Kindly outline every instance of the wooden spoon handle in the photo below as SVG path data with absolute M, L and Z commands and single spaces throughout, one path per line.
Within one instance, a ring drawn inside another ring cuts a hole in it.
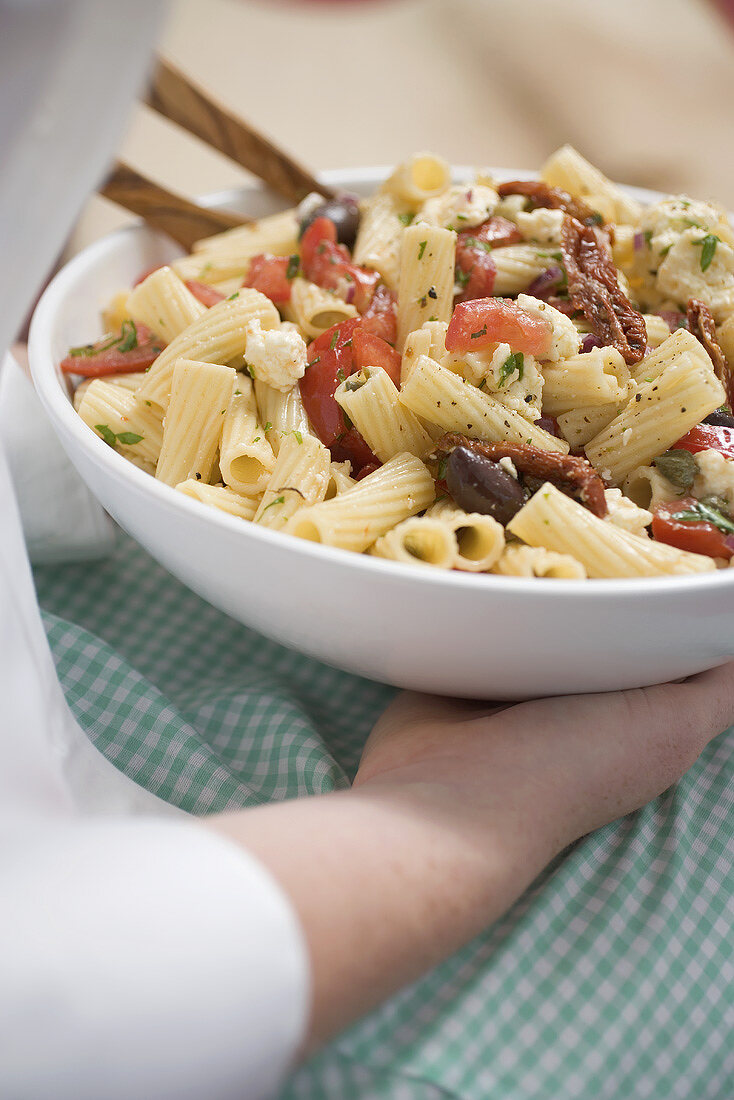
M 189 251 L 197 240 L 247 223 L 248 219 L 229 212 L 203 208 L 188 200 L 161 187 L 122 162 L 117 162 L 99 190 L 102 195 L 128 210 L 142 217 L 151 227 L 163 231 Z
M 316 191 L 328 197 L 333 195 L 333 190 L 318 182 L 308 171 L 251 126 L 227 110 L 200 87 L 192 82 L 170 62 L 158 60 L 146 101 L 151 108 L 219 151 L 257 176 L 277 193 L 293 203 L 300 202 L 309 192 Z

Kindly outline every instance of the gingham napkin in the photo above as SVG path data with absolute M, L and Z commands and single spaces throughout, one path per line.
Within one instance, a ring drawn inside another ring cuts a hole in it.
M 639 1100 L 730 1100 L 734 1094 L 734 1027 L 731 900 L 734 883 L 732 730 L 714 742 L 680 784 L 640 811 L 582 840 L 543 875 L 504 919 L 455 956 L 343 1035 L 291 1077 L 280 1100 Z M 80 723 L 107 757 L 137 782 L 191 813 L 206 813 L 345 787 L 355 769 L 364 737 L 393 693 L 390 689 L 337 671 L 281 648 L 223 616 L 173 579 L 138 546 L 122 535 L 110 557 L 95 563 L 36 568 L 36 579 L 47 632 L 63 688 Z

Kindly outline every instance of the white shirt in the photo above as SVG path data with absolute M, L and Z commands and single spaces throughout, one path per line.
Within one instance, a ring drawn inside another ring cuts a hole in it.
M 272 1095 L 294 1057 L 305 1030 L 309 986 L 307 957 L 302 932 L 288 900 L 264 867 L 237 847 L 152 797 L 116 771 L 88 741 L 66 706 L 40 620 L 3 447 L 0 439 L 0 1095 L 7 1100 L 229 1100 L 255 1100 Z

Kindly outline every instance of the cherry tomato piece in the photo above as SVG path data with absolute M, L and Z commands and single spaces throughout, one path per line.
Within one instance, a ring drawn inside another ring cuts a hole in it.
M 358 370 L 367 366 L 380 367 L 384 368 L 396 386 L 400 387 L 401 361 L 401 356 L 393 347 L 380 337 L 366 330 L 362 322 L 353 331 L 352 346 L 354 370 Z
M 713 449 L 725 456 L 734 459 L 734 429 L 730 427 L 701 423 L 696 426 L 674 444 L 672 449 L 684 449 L 694 454 L 704 450 Z
M 508 343 L 513 350 L 542 358 L 549 351 L 552 334 L 552 325 L 544 319 L 537 318 L 521 308 L 512 300 L 501 298 L 485 298 L 456 304 L 446 335 L 446 347 L 448 351 L 460 353 L 471 351 L 478 351 L 495 343 Z
M 337 243 L 334 223 L 328 218 L 318 217 L 305 231 L 301 240 L 301 264 L 306 277 L 323 288 L 335 293 L 348 303 L 353 304 L 359 312 L 364 312 L 369 305 L 380 277 L 379 273 L 362 268 L 351 262 L 349 250 L 344 246 Z
M 713 557 L 730 558 L 734 555 L 734 536 L 726 534 L 713 524 L 706 521 L 686 520 L 676 519 L 677 514 L 688 511 L 698 503 L 693 497 L 660 504 L 653 515 L 652 532 L 655 539 L 683 550 Z
M 480 225 L 459 233 L 456 248 L 456 265 L 457 281 L 462 288 L 456 300 L 462 302 L 490 296 L 493 291 L 496 273 L 496 268 L 491 250 L 521 241 L 522 237 L 515 224 L 500 216 L 494 216 Z
M 224 300 L 225 296 L 213 287 L 195 280 L 185 280 L 185 285 L 194 296 L 205 306 L 209 308 Z
M 60 368 L 64 373 L 77 374 L 86 377 L 102 377 L 110 375 L 143 371 L 153 363 L 164 347 L 164 342 L 154 337 L 151 331 L 139 324 L 132 329 L 136 343 L 134 347 L 127 347 L 129 336 L 124 330 L 118 337 L 107 337 L 84 349 L 75 349 L 77 354 L 70 354 L 61 361 Z
M 293 266 L 290 257 L 277 256 L 265 254 L 258 254 L 252 258 L 246 279 L 242 285 L 258 290 L 275 303 L 280 303 L 289 301 L 291 297 L 291 282 L 288 276 L 289 267 Z
M 366 331 L 373 333 L 393 345 L 397 338 L 397 301 L 396 296 L 385 284 L 378 284 L 369 304 L 362 316 L 362 328 Z

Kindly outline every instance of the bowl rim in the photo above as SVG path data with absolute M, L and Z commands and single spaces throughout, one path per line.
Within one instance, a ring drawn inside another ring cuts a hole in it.
M 491 575 L 453 570 L 437 570 L 418 564 L 397 562 L 305 540 L 247 522 L 179 492 L 129 462 L 94 433 L 76 413 L 52 351 L 53 333 L 60 305 L 81 274 L 114 253 L 122 244 L 141 235 L 171 244 L 169 237 L 150 229 L 140 220 L 105 235 L 84 248 L 61 268 L 47 286 L 36 307 L 31 322 L 28 348 L 30 368 L 35 388 L 53 425 L 59 425 L 100 469 L 115 482 L 124 483 L 139 495 L 151 495 L 164 510 L 187 514 L 197 522 L 208 522 L 245 539 L 254 538 L 281 550 L 289 549 L 333 566 L 349 565 L 377 576 L 389 576 L 429 588 L 446 587 L 491 595 L 498 592 L 563 600 L 584 594 L 608 600 L 626 596 L 667 599 L 673 593 L 731 587 L 734 582 L 734 569 L 718 569 L 713 572 L 658 577 L 563 579 Z M 328 170 L 318 174 L 318 178 L 331 185 L 341 187 L 376 185 L 387 177 L 392 168 L 387 166 Z M 207 194 L 198 200 L 204 206 L 226 207 L 256 194 L 272 194 L 259 181 Z M 487 168 L 498 180 L 538 177 L 534 169 Z M 644 203 L 659 200 L 665 193 L 624 185 L 624 190 Z M 468 166 L 453 166 L 452 177 L 457 183 L 471 177 L 475 169 Z

